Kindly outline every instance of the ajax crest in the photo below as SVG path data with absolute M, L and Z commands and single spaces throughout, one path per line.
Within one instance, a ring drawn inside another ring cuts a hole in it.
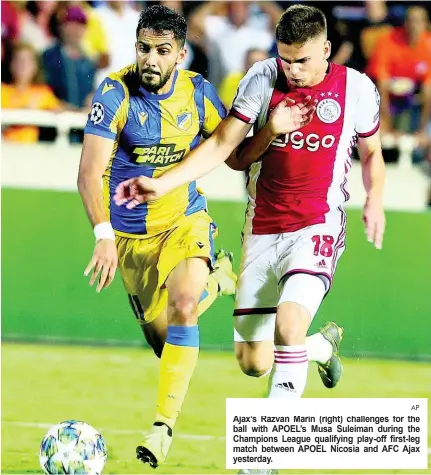
M 317 115 L 322 122 L 328 123 L 332 123 L 336 121 L 340 117 L 341 113 L 341 107 L 339 103 L 334 99 L 326 98 L 319 102 L 317 106 Z

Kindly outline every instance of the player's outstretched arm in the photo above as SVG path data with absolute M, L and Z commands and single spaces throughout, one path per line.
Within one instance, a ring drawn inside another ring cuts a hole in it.
M 169 191 L 188 182 L 194 181 L 211 171 L 227 159 L 235 148 L 244 140 L 252 126 L 232 116 L 227 116 L 219 125 L 211 136 L 203 143 L 188 155 L 184 161 L 178 166 L 173 168 L 159 178 L 163 190 Z
M 85 277 L 93 270 L 89 284 L 93 285 L 100 273 L 96 290 L 99 292 L 110 285 L 114 278 L 118 260 L 114 234 L 104 207 L 102 187 L 102 177 L 112 153 L 114 141 L 97 135 L 85 134 L 78 176 L 78 189 L 82 199 L 85 210 L 96 235 L 96 244 L 92 258 L 84 273 Z
M 132 208 L 140 203 L 155 200 L 181 185 L 194 181 L 211 171 L 227 159 L 235 148 L 243 141 L 252 126 L 232 116 L 227 116 L 219 125 L 211 136 L 188 155 L 184 161 L 156 179 L 141 176 L 125 181 L 118 186 L 114 198 L 115 204 L 120 205 L 127 203 L 127 208 Z
M 269 147 L 272 142 L 278 137 L 294 131 L 308 124 L 312 120 L 316 107 L 317 100 L 311 102 L 311 96 L 307 96 L 303 102 L 296 104 L 292 99 L 287 98 L 278 104 L 271 113 L 267 124 L 255 135 L 251 138 L 247 139 L 234 151 L 226 162 L 229 167 L 235 170 L 245 170 L 253 163 L 259 160 Z
M 385 164 L 383 158 L 379 131 L 370 137 L 364 138 L 358 137 L 358 151 L 361 159 L 363 183 L 367 193 L 367 197 L 363 213 L 363 220 L 365 224 L 365 230 L 368 241 L 373 243 L 377 249 L 381 249 L 385 230 L 385 215 L 383 207 L 383 195 L 385 179 Z
M 277 106 L 271 114 L 270 126 L 264 128 L 254 137 L 248 140 L 239 157 L 232 153 L 245 138 L 252 126 L 231 115 L 225 118 L 219 125 L 210 138 L 190 153 L 184 161 L 157 179 L 145 177 L 136 177 L 123 182 L 117 187 L 114 200 L 117 205 L 125 204 L 130 209 L 141 203 L 157 199 L 180 185 L 193 181 L 205 175 L 224 161 L 232 168 L 238 170 L 244 170 L 262 155 L 277 136 L 294 131 L 307 124 L 311 121 L 315 110 L 315 103 L 310 102 L 311 98 L 307 97 L 303 103 L 295 104 L 293 100 L 287 99 Z

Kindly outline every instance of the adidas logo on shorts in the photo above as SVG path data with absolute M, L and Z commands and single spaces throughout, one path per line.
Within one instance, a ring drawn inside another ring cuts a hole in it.
M 318 268 L 322 268 L 326 269 L 328 268 L 326 263 L 324 259 L 323 259 L 316 264 L 314 265 Z

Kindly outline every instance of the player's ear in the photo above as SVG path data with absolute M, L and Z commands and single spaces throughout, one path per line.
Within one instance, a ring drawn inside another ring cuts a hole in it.
M 324 58 L 327 59 L 330 57 L 331 51 L 331 44 L 329 40 L 325 41 L 324 50 Z
M 185 47 L 181 48 L 176 62 L 177 66 L 178 65 L 184 62 L 185 58 L 186 58 L 187 50 Z

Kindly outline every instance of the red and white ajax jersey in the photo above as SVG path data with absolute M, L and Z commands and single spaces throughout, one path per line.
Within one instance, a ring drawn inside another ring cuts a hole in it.
M 255 64 L 241 82 L 231 112 L 236 117 L 248 123 L 254 124 L 254 133 L 266 125 L 270 111 L 287 96 L 297 101 L 308 96 L 318 100 L 316 112 L 310 124 L 287 135 L 278 137 L 270 146 L 261 159 L 250 167 L 248 183 L 249 200 L 244 233 L 249 234 L 273 234 L 295 231 L 314 224 L 325 223 L 325 217 L 329 211 L 339 208 L 349 197 L 345 187 L 351 163 L 350 156 L 357 137 L 367 137 L 376 133 L 379 127 L 379 112 L 380 98 L 374 83 L 365 75 L 353 69 L 331 64 L 322 83 L 312 87 L 294 87 L 288 83 L 279 59 L 272 58 Z

